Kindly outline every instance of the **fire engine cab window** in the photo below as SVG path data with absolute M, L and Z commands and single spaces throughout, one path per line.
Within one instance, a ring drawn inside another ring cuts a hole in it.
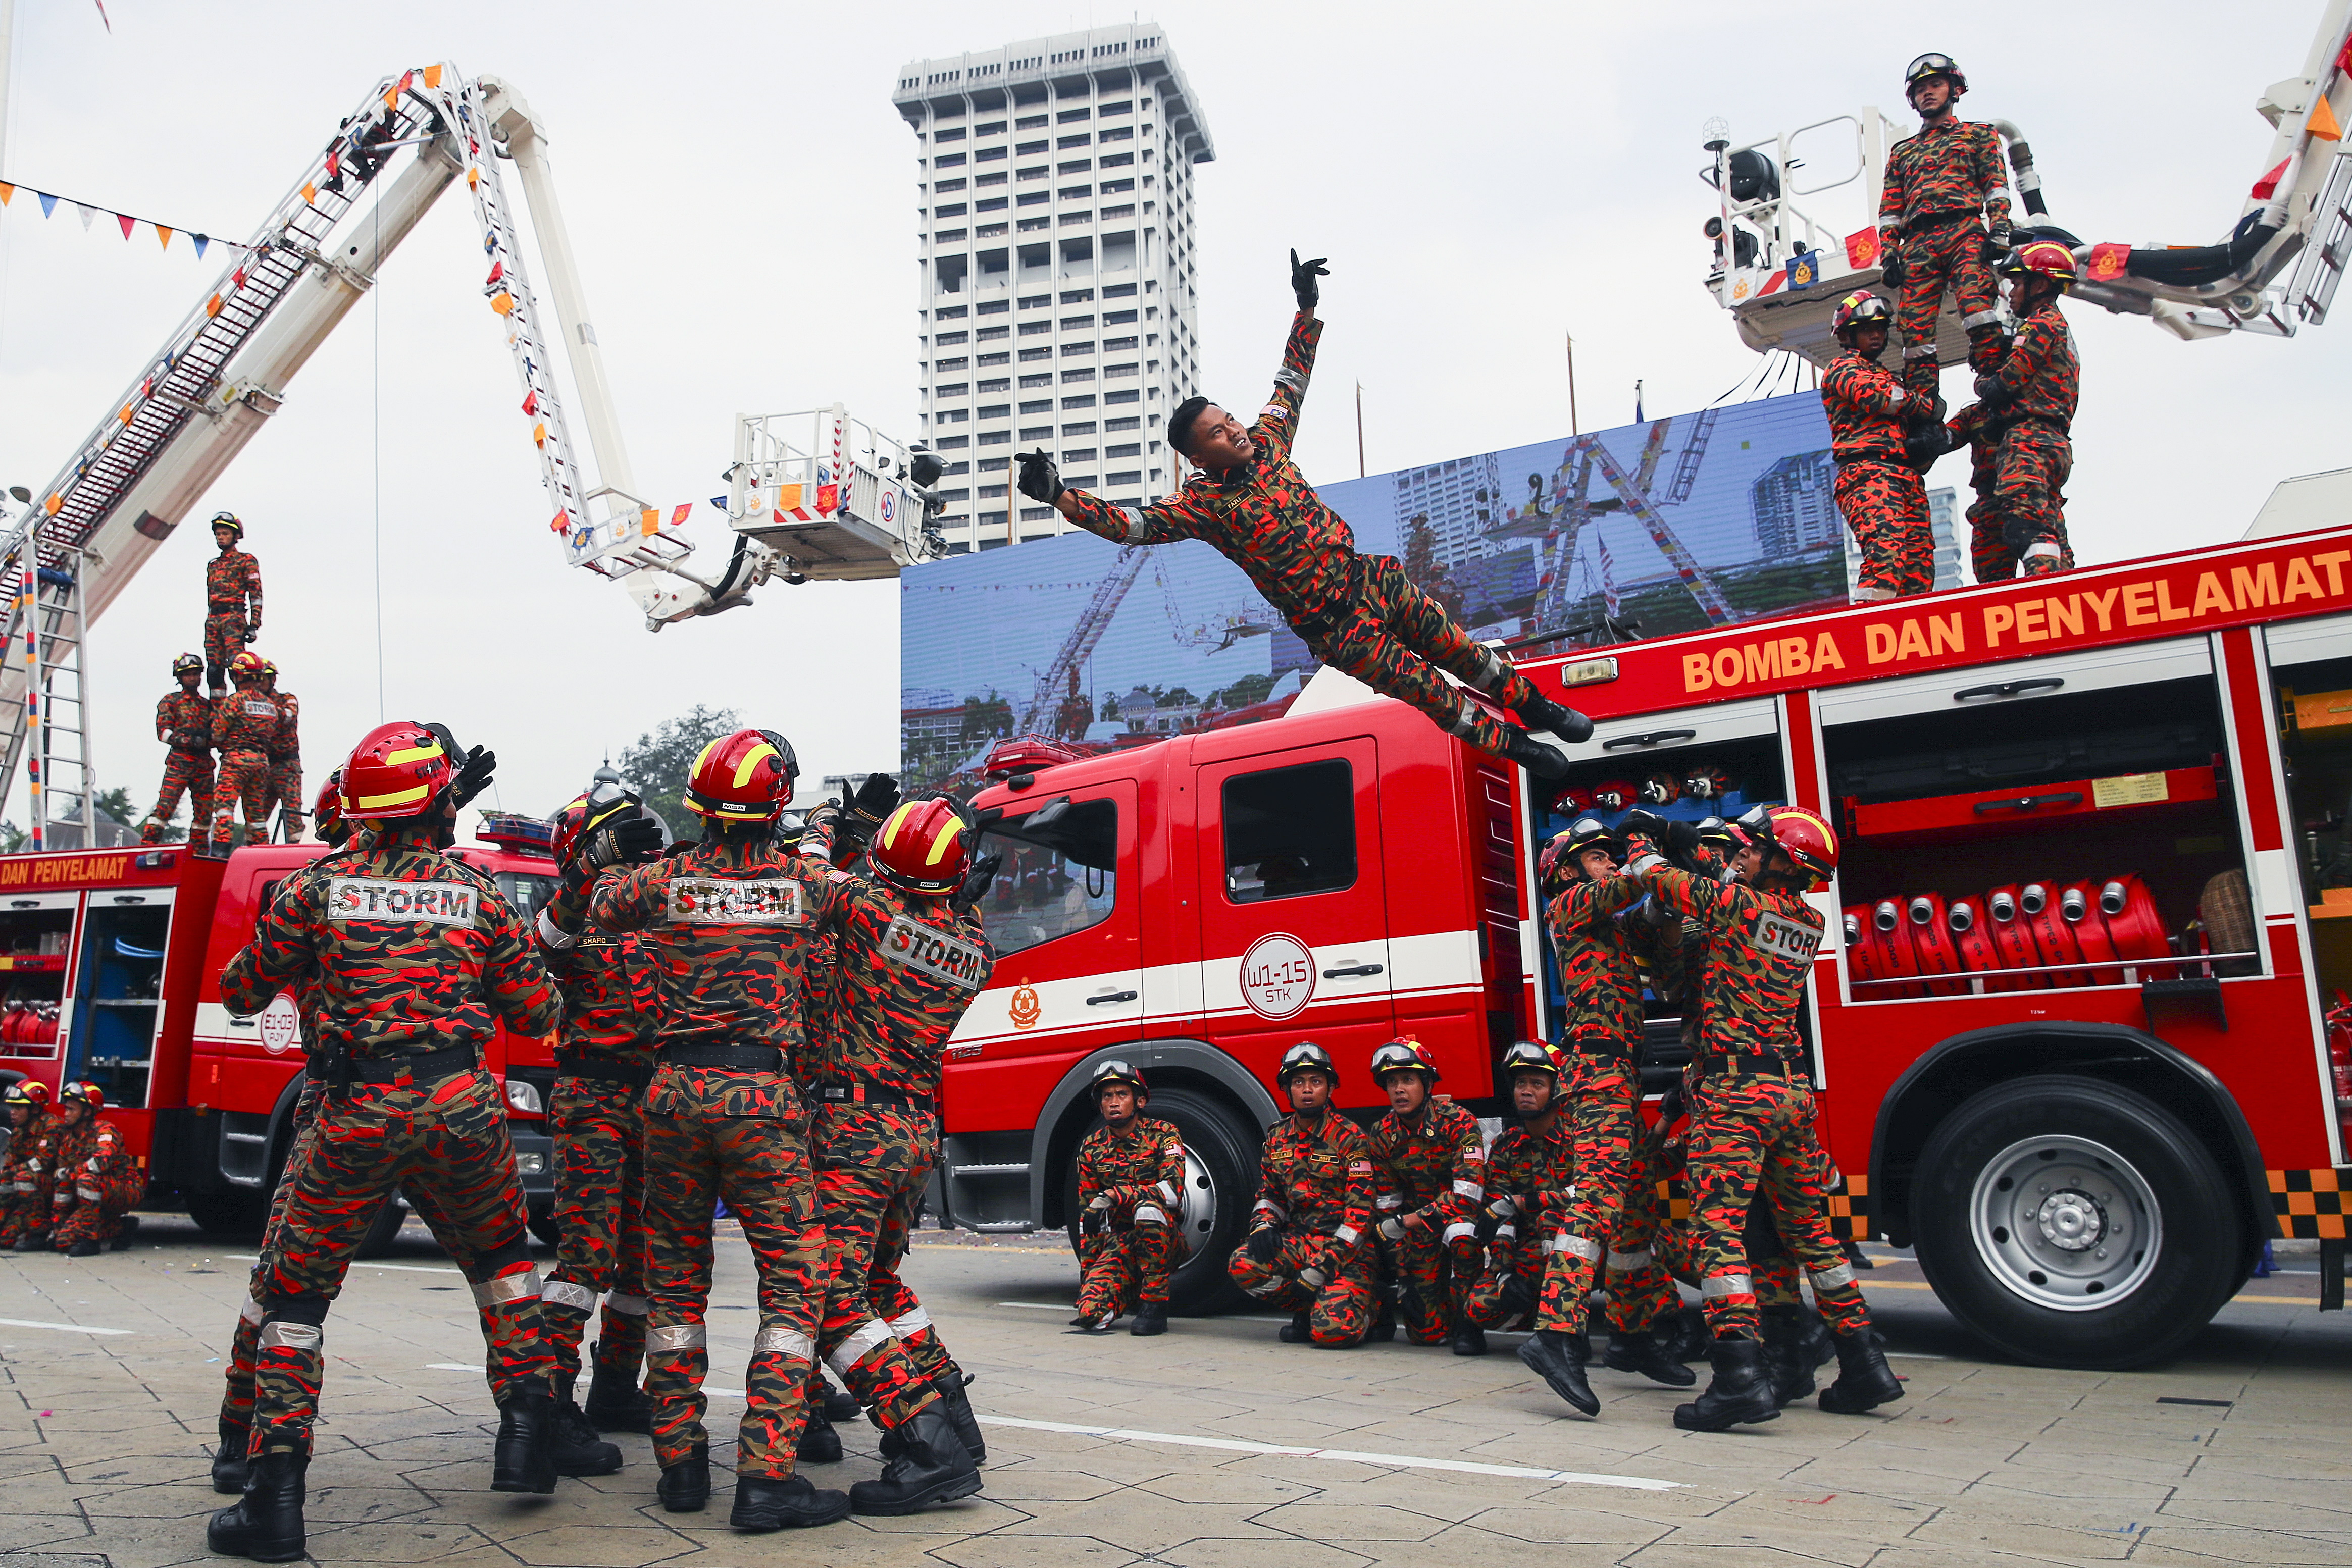
M 501 872 L 495 874 L 497 886 L 527 928 L 533 925 L 540 912 L 552 896 L 556 884 L 555 878 L 535 874 Z
M 1051 801 L 1034 811 L 992 824 L 982 835 L 979 855 L 1001 854 L 1003 864 L 978 908 L 989 940 L 1001 958 L 1087 929 L 1108 920 L 1117 903 L 1118 806 L 1110 800 L 1074 803 L 1055 811 Z M 1027 824 L 1042 819 L 1048 824 L 1033 829 Z
M 1339 890 L 1353 885 L 1357 875 L 1352 769 L 1346 760 L 1332 760 L 1233 777 L 1222 788 L 1226 890 L 1233 903 L 1250 903 Z

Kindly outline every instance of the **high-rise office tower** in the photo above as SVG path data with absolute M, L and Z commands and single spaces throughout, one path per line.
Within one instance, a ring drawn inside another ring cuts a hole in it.
M 1041 447 L 1056 454 L 1066 483 L 1134 506 L 1172 491 L 1178 465 L 1163 441 L 1167 415 L 1198 386 L 1195 167 L 1214 158 L 1206 123 L 1159 26 L 1136 22 L 1017 43 L 996 50 L 917 61 L 903 68 L 892 99 L 919 142 L 920 433 L 947 462 L 942 531 L 956 553 L 1066 532 L 1059 516 L 1014 492 L 1012 454 Z

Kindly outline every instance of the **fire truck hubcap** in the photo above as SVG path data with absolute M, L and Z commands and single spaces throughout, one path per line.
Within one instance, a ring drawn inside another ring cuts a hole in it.
M 1187 1258 L 1207 1243 L 1213 1233 L 1214 1219 L 1218 1213 L 1218 1194 L 1214 1178 L 1208 1166 L 1187 1145 L 1183 1158 L 1185 1193 L 1181 1230 Z
M 2020 1141 L 1999 1152 L 1979 1173 L 1969 1211 L 1974 1242 L 1989 1270 L 2006 1289 L 2030 1302 L 2057 1311 L 2084 1312 L 2113 1305 L 2144 1284 L 2161 1248 L 2161 1213 L 2148 1184 L 2128 1161 L 2101 1144 L 2075 1136 L 2050 1135 Z

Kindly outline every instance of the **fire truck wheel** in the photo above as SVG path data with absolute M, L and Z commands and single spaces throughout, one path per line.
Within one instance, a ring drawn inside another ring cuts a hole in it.
M 1916 1255 L 1941 1301 L 1956 1318 L 2006 1355 L 2032 1364 L 2105 1371 L 2158 1362 L 2183 1348 L 2231 1295 L 2240 1281 L 2242 1215 L 2231 1198 L 2236 1189 L 2207 1150 L 2176 1116 L 2149 1099 L 2108 1082 L 2070 1075 L 2041 1075 L 2006 1083 L 1965 1102 L 1938 1125 L 1922 1151 L 1910 1202 Z
M 1249 1207 L 1255 1196 L 1257 1158 L 1263 1141 L 1244 1113 L 1218 1098 L 1185 1089 L 1169 1089 L 1152 1093 L 1146 1114 L 1173 1123 L 1183 1138 L 1187 1155 L 1183 1225 L 1187 1251 L 1171 1283 L 1171 1309 L 1179 1314 L 1196 1315 L 1234 1309 L 1248 1300 L 1231 1285 L 1226 1264 L 1244 1234 Z M 1075 1163 L 1064 1174 L 1064 1213 L 1073 1216 L 1078 1212 Z M 1073 1248 L 1078 1247 L 1076 1218 L 1067 1224 Z M 1090 1120 L 1086 1131 L 1101 1124 Z
M 267 1214 L 266 1202 L 260 1194 L 233 1189 L 223 1193 L 188 1195 L 187 1205 L 191 1219 L 208 1236 L 236 1238 L 257 1236 L 263 1228 Z

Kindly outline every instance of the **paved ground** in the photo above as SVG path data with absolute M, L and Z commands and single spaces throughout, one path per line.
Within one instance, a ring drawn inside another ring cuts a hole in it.
M 646 1440 L 624 1436 L 627 1469 L 524 1501 L 488 1491 L 492 1412 L 462 1282 L 427 1244 L 356 1271 L 328 1327 L 330 1370 L 308 1517 L 319 1562 L 602 1568 L 773 1562 L 961 1568 L 1350 1568 L 1373 1562 L 1484 1568 L 1527 1547 L 1541 1564 L 1821 1563 L 1910 1568 L 1942 1563 L 2352 1563 L 2352 1322 L 2310 1310 L 2316 1278 L 2294 1273 L 2254 1282 L 2176 1365 L 2115 1376 L 1989 1364 L 1899 1260 L 1865 1276 L 1909 1392 L 1888 1414 L 1854 1419 L 1794 1408 L 1771 1425 L 1724 1435 L 1677 1434 L 1667 1421 L 1675 1393 L 1597 1370 L 1602 1419 L 1575 1420 L 1503 1350 L 1481 1362 L 1396 1344 L 1339 1354 L 1277 1345 L 1266 1320 L 1180 1321 L 1161 1341 L 1064 1334 L 1076 1274 L 1066 1249 L 1043 1244 L 966 1246 L 932 1239 L 908 1270 L 968 1367 L 992 1448 L 984 1498 L 913 1519 L 845 1522 L 805 1536 L 740 1537 L 727 1530 L 724 1478 L 710 1513 L 672 1517 L 657 1507 Z M 0 1565 L 12 1568 L 142 1568 L 204 1560 L 202 1520 L 218 1502 L 205 1479 L 225 1343 L 247 1266 L 179 1221 L 152 1221 L 137 1249 L 92 1260 L 0 1256 Z M 727 1247 L 713 1333 L 714 1386 L 737 1385 L 751 1324 L 747 1255 Z M 812 1473 L 835 1486 L 877 1472 L 871 1432 L 857 1429 L 847 1462 Z M 714 1436 L 728 1436 L 732 1402 L 719 1398 Z

